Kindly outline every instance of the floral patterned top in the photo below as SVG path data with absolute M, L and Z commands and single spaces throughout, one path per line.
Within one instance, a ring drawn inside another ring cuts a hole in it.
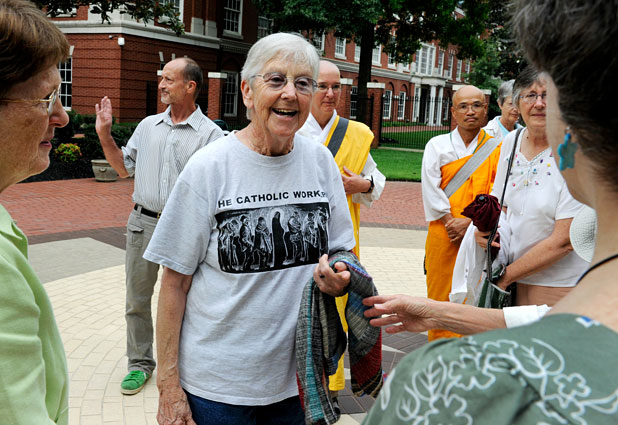
M 563 314 L 549 316 L 531 325 L 505 330 L 494 331 L 458 339 L 436 341 L 406 356 L 390 374 L 375 404 L 363 423 L 367 425 L 432 424 L 489 424 L 493 425 L 510 424 L 618 424 L 618 333 L 586 317 Z

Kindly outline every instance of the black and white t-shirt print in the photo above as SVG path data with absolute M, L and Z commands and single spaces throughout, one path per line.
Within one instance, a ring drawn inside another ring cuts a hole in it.
M 321 255 L 328 252 L 328 229 L 329 207 L 327 202 L 299 204 L 225 211 L 216 215 L 218 234 L 218 261 L 222 271 L 234 273 L 258 272 L 276 270 L 308 264 L 317 263 Z

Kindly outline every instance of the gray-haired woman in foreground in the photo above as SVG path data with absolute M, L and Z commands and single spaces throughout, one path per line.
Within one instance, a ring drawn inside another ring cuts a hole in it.
M 162 424 L 304 424 L 304 416 L 298 395 L 294 353 L 296 325 L 303 288 L 320 260 L 317 283 L 321 291 L 339 296 L 349 282 L 350 273 L 342 268 L 336 273 L 328 267 L 325 253 L 352 249 L 355 243 L 345 195 L 338 168 L 326 147 L 295 135 L 308 116 L 317 78 L 319 57 L 314 47 L 299 36 L 279 33 L 262 38 L 250 50 L 241 74 L 241 90 L 251 123 L 244 129 L 211 143 L 193 156 L 178 179 L 145 254 L 145 258 L 165 266 L 159 299 L 156 333 L 159 366 L 157 380 L 160 395 L 158 420 Z M 295 234 L 300 244 L 307 226 L 316 226 L 315 222 L 307 219 L 311 215 L 328 217 L 328 244 L 322 252 L 294 249 Z M 298 223 L 299 229 L 292 228 L 291 222 Z M 232 255 L 220 255 L 228 249 Z M 274 257 L 284 252 L 286 258 Z M 273 221 L 281 226 L 271 228 Z M 225 231 L 227 238 L 218 238 Z
M 618 44 L 618 28 L 615 24 L 618 8 L 617 0 L 540 0 L 533 2 L 521 0 L 515 2 L 513 26 L 530 62 L 547 75 L 547 131 L 548 139 L 570 191 L 576 199 L 594 208 L 598 218 L 597 240 L 591 268 L 580 278 L 579 284 L 552 308 L 550 313 L 535 324 L 508 330 L 493 331 L 456 340 L 429 344 L 403 359 L 390 375 L 365 424 L 453 423 L 472 424 L 559 424 L 566 423 L 613 424 L 618 416 L 618 370 L 615 366 L 618 355 L 618 224 L 615 217 L 618 206 L 618 121 L 613 110 L 606 107 L 618 98 L 618 60 L 614 57 Z

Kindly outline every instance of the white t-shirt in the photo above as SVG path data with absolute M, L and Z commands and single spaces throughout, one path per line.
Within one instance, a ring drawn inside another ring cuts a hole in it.
M 504 203 L 507 208 L 506 220 L 511 231 L 509 250 L 509 264 L 518 259 L 536 244 L 550 236 L 557 220 L 571 218 L 578 212 L 582 205 L 572 197 L 554 159 L 550 147 L 529 160 L 519 151 L 526 129 L 520 135 L 505 195 Z M 552 287 L 567 287 L 574 286 L 578 278 L 588 267 L 588 263 L 582 259 L 573 251 L 552 265 L 517 282 Z M 512 131 L 504 140 L 492 194 L 500 199 L 508 166 L 508 159 L 512 151 L 515 140 L 516 131 Z
M 502 116 L 497 116 L 490 120 L 487 124 L 483 129 L 486 133 L 495 138 L 501 140 L 509 134 L 509 130 L 504 127 L 500 120 Z M 523 127 L 519 123 L 515 123 L 515 130 Z
M 473 154 L 478 144 L 478 133 L 467 148 L 456 127 L 452 132 L 434 137 L 426 145 L 422 160 L 421 178 L 423 203 L 426 221 L 433 221 L 438 219 L 451 212 L 450 202 L 441 187 L 442 176 L 441 171 L 441 167 L 456 160 Z
M 264 405 L 274 403 L 298 394 L 294 356 L 295 332 L 302 289 L 311 276 L 320 253 L 352 249 L 355 244 L 350 216 L 338 168 L 327 148 L 297 135 L 291 153 L 276 157 L 262 156 L 243 145 L 233 133 L 199 150 L 191 159 L 180 176 L 166 205 L 144 257 L 186 275 L 193 275 L 192 285 L 188 294 L 179 347 L 179 365 L 181 384 L 185 390 L 202 398 L 237 405 Z

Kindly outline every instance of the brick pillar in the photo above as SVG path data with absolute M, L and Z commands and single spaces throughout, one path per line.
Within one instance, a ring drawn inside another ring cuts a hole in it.
M 165 111 L 167 108 L 169 106 L 161 102 L 161 98 L 159 90 L 157 92 L 157 113 L 161 113 Z M 157 78 L 158 86 L 161 82 L 162 78 L 162 70 L 158 70 L 157 73 Z
M 222 119 L 223 113 L 223 107 L 222 102 L 224 85 L 228 74 L 216 72 L 208 72 L 208 106 L 207 117 L 213 120 L 218 119 Z
M 338 107 L 337 108 L 337 114 L 345 118 L 349 118 L 350 116 L 351 88 L 354 80 L 346 78 L 341 78 L 341 95 Z
M 374 139 L 372 143 L 372 148 L 376 148 L 379 143 L 379 139 L 380 121 L 382 112 L 381 108 L 382 102 L 382 98 L 386 84 L 382 83 L 368 82 L 367 85 L 367 89 L 368 97 L 373 98 L 373 107 L 371 112 L 371 129 L 374 134 Z

